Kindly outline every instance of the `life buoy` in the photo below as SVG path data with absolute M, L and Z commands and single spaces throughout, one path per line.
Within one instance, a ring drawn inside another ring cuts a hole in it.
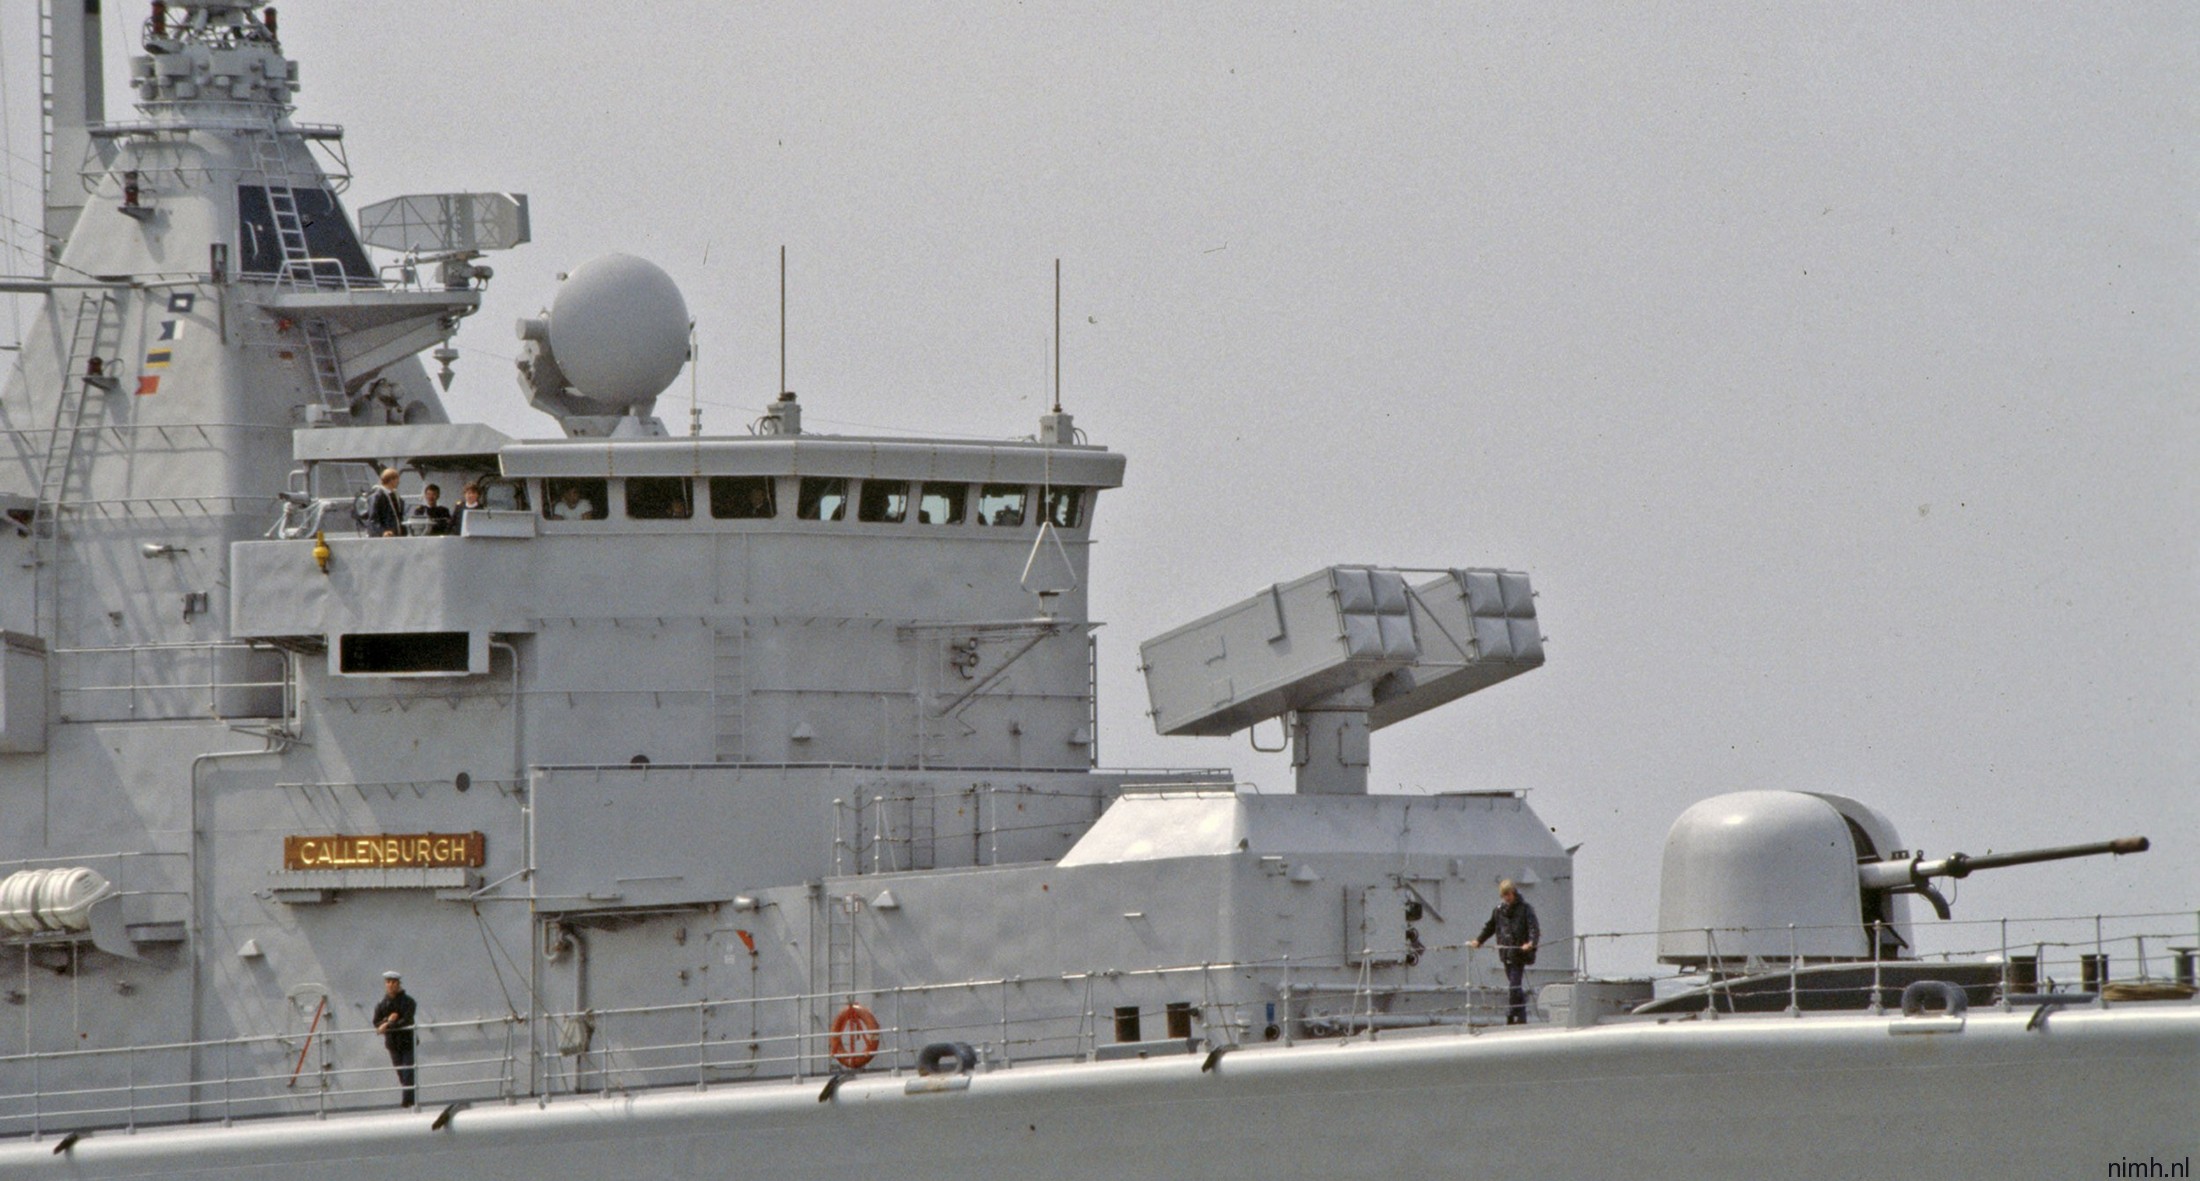
M 871 1062 L 880 1045 L 879 1023 L 874 1014 L 863 1005 L 851 1003 L 839 1012 L 831 1021 L 830 1055 L 837 1064 L 851 1070 L 859 1070 Z

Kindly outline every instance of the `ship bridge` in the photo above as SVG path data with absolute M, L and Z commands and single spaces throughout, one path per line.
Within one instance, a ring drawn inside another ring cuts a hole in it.
M 1061 444 L 772 435 L 738 438 L 515 441 L 483 426 L 426 425 L 297 431 L 291 511 L 273 539 L 233 545 L 232 618 L 236 636 L 327 656 L 323 674 L 345 693 L 425 677 L 520 683 L 534 709 L 573 715 L 531 724 L 530 751 L 544 762 L 662 761 L 1089 768 L 1093 753 L 1091 653 L 1084 587 L 1096 494 L 1121 485 L 1125 457 L 1098 447 Z M 455 536 L 351 537 L 350 501 L 317 493 L 351 486 L 361 465 L 400 467 L 408 508 L 432 482 L 450 506 L 467 484 L 481 485 L 485 507 L 465 514 Z M 316 531 L 327 538 L 326 561 L 316 558 Z M 601 748 L 603 733 L 636 750 Z

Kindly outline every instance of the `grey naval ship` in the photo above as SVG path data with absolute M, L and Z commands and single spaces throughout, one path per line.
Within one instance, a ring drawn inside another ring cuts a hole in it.
M 576 265 L 520 330 L 519 385 L 558 428 L 539 440 L 449 421 L 431 370 L 491 279 L 483 258 L 531 237 L 524 196 L 443 192 L 344 208 L 339 128 L 291 119 L 299 78 L 271 7 L 209 0 L 152 3 L 130 71 L 137 119 L 104 118 L 98 0 L 55 0 L 48 25 L 48 266 L 5 283 L 40 304 L 0 406 L 0 1174 L 12 1177 L 1342 1177 L 2096 1176 L 2186 1175 L 2200 1121 L 2200 1007 L 2191 1000 L 2196 914 L 2088 922 L 2082 933 L 1972 924 L 1963 954 L 1922 955 L 1917 940 L 1948 914 L 1944 882 L 2026 861 L 2143 850 L 2144 837 L 1986 857 L 1921 855 L 1866 801 L 1780 790 L 1720 795 L 1689 808 L 1667 835 L 1657 919 L 1628 975 L 1629 955 L 1574 914 L 1571 856 L 1519 793 L 1371 794 L 1373 733 L 1538 668 L 1544 645 L 1528 575 L 1436 554 L 1426 570 L 1339 563 L 1252 591 L 1140 646 L 1154 725 L 1166 735 L 1224 735 L 1280 720 L 1292 746 L 1296 791 L 1261 795 L 1219 769 L 1111 770 L 1098 764 L 1088 569 L 1094 528 L 1126 465 L 1055 407 L 1023 441 L 847 437 L 807 431 L 792 393 L 735 438 L 669 431 L 653 411 L 690 351 L 682 293 L 655 264 L 618 254 Z M 1501 880 L 1540 917 L 1533 957 L 1482 935 Z M 400 988 L 414 998 L 415 1077 L 400 1079 L 374 1010 Z M 414 513 L 431 482 L 460 514 Z M 1518 1024 L 1506 961 L 1527 958 Z

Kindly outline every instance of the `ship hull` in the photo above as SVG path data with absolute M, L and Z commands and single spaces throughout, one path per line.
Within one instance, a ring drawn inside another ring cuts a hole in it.
M 2111 1171 L 2126 1162 L 2179 1164 L 2200 1151 L 2200 1005 L 2170 1004 L 2056 1013 L 2033 1029 L 2027 1013 L 1974 1012 L 1965 1018 L 1741 1017 L 1465 1034 L 1450 1032 L 1236 1051 L 1205 1070 L 1206 1058 L 1021 1066 L 962 1079 L 854 1078 L 821 1102 L 819 1081 L 468 1106 L 435 1130 L 436 1109 L 94 1134 L 56 1155 L 54 1136 L 0 1146 L 0 1175 L 95 1177 L 210 1176 L 357 1177 L 364 1166 L 384 1175 L 522 1179 L 623 1176 L 676 1178 L 1005 1177 L 1399 1178 L 1428 1176 L 1855 1177 L 1892 1168 L 1932 1178 L 2149 1175 Z

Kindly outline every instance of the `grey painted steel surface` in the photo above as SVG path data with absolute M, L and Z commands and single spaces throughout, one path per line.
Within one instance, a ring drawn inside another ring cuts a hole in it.
M 1471 1146 L 1547 1172 L 1694 1176 L 1775 1158 L 1845 1165 L 1894 1155 L 1950 1175 L 2042 1161 L 2107 1129 L 2165 1141 L 2200 1039 L 2189 1007 L 2057 1014 L 2053 1039 L 1976 1009 L 1959 1029 L 1849 1017 L 1482 1033 L 1505 983 L 1494 955 L 1465 948 L 1500 877 L 1520 881 L 1547 933 L 1531 985 L 1574 977 L 1572 859 L 1520 795 L 1263 797 L 1236 792 L 1226 771 L 1097 768 L 1088 567 L 1095 512 L 1126 463 L 1049 413 L 1030 443 L 804 435 L 790 394 L 756 437 L 519 440 L 448 419 L 417 357 L 481 302 L 475 270 L 373 269 L 312 146 L 341 132 L 289 120 L 296 73 L 258 6 L 185 0 L 132 71 L 144 122 L 87 129 L 89 191 L 61 254 L 62 272 L 133 277 L 124 286 L 49 289 L 0 403 L 0 871 L 89 869 L 115 887 L 74 927 L 0 938 L 11 1003 L 0 1051 L 0 1173 L 350 1175 L 366 1160 L 481 1176 L 804 1174 L 1171 1171 L 1196 1150 L 1212 1175 L 1393 1175 L 1454 1167 Z M 1472 568 L 1431 578 L 1339 566 L 1153 640 L 1161 728 L 1221 733 L 1278 708 L 1324 715 L 1326 752 L 1365 787 L 1365 733 L 1538 665 L 1542 647 L 1525 575 Z M 341 517 L 369 462 L 403 461 L 403 489 L 487 477 L 501 499 L 453 537 L 354 537 Z M 363 1112 L 395 1097 L 368 1015 L 390 966 L 421 1001 L 425 1100 L 475 1103 L 433 1131 L 429 1116 Z M 479 864 L 287 863 L 286 841 L 374 841 L 458 833 Z M 1234 1054 L 1095 1063 L 1121 1009 Z M 914 1087 L 900 1074 L 934 1040 L 977 1046 L 980 1073 Z M 821 1105 L 818 1080 L 862 1044 L 851 1003 L 881 1024 L 877 1062 Z M 566 482 L 584 483 L 592 520 L 546 512 Z M 1058 553 L 1068 578 L 1032 593 L 1033 553 Z M 2063 1119 L 2048 1155 L 2023 1138 L 2045 1110 Z M 1214 677 L 1203 645 L 1243 664 Z M 1736 1116 L 1760 1134 L 1712 1137 Z M 1809 1103 L 1830 1122 L 1780 1119 Z

